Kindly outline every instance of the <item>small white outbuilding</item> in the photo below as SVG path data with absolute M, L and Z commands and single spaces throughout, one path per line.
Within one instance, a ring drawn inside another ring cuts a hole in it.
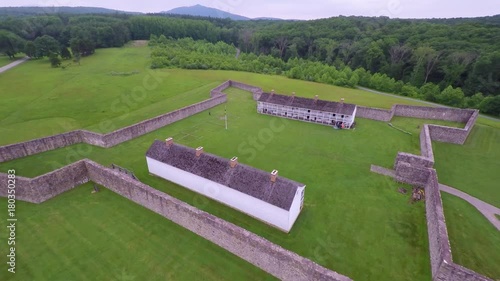
M 154 175 L 165 179 L 245 213 L 285 232 L 289 232 L 303 207 L 305 185 L 279 176 L 276 170 L 270 173 L 239 163 L 235 157 L 229 160 L 204 152 L 202 147 L 195 149 L 174 143 L 172 137 L 164 141 L 155 141 L 147 152 L 146 157 L 149 172 Z

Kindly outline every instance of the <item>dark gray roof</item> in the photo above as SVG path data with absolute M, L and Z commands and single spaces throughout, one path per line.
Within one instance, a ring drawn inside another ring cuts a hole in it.
M 274 184 L 270 179 L 270 172 L 263 171 L 240 163 L 234 168 L 230 168 L 230 160 L 211 154 L 204 152 L 200 157 L 196 157 L 196 150 L 192 148 L 175 143 L 168 147 L 165 142 L 156 140 L 145 155 L 150 158 L 224 185 L 241 192 L 271 204 L 285 210 L 289 210 L 292 203 L 298 187 L 305 185 L 279 176 Z
M 267 93 L 263 93 L 260 97 L 258 101 L 281 105 L 310 109 L 315 110 L 335 113 L 340 114 L 350 115 L 354 114 L 354 112 L 356 105 L 352 104 L 321 100 L 314 101 L 314 99 L 300 97 L 294 96 L 296 97 L 291 96 L 276 94 Z

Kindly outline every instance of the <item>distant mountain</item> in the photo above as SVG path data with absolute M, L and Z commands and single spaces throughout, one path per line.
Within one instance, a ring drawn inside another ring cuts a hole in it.
M 95 7 L 73 7 L 61 6 L 57 7 L 55 6 L 49 7 L 31 6 L 29 7 L 0 7 L 0 16 L 24 16 L 50 14 L 126 14 L 133 15 L 144 14 L 139 12 L 129 12 L 111 9 Z M 201 5 L 196 5 L 194 6 L 176 8 L 168 11 L 160 12 L 160 14 L 167 14 L 183 16 L 203 17 L 220 18 L 227 18 L 238 21 L 255 20 L 282 20 L 277 18 L 263 17 L 253 19 L 243 16 L 234 14 L 217 9 L 203 6 Z
M 219 18 L 229 18 L 233 20 L 250 20 L 250 18 L 234 14 L 217 9 L 203 6 L 201 5 L 194 5 L 196 6 L 185 7 L 181 7 L 177 8 L 167 11 L 161 13 L 172 14 L 186 15 L 206 17 Z
M 284 20 L 279 18 L 265 17 L 257 17 L 259 18 L 254 18 L 251 20 L 260 20 L 275 21 L 280 21 Z
M 114 14 L 118 13 L 123 14 L 142 14 L 135 12 L 128 12 L 110 9 L 93 7 L 68 7 L 64 6 L 60 7 L 34 7 L 0 7 L 0 16 L 4 15 L 15 16 L 31 15 L 50 14 L 56 14 L 60 13 L 69 14 Z

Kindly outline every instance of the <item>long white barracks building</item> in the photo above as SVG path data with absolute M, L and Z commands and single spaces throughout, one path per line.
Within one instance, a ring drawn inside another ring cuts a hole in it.
M 260 220 L 285 232 L 289 232 L 303 208 L 305 185 L 279 176 L 278 171 L 274 170 L 270 173 L 239 163 L 235 157 L 229 160 L 204 152 L 202 147 L 195 149 L 174 143 L 172 137 L 164 141 L 155 141 L 149 149 L 146 155 L 147 164 L 150 173 L 184 187 L 215 200 Z

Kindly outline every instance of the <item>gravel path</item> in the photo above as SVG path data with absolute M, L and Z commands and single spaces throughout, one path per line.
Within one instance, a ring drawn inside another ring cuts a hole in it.
M 0 74 L 25 62 L 31 58 L 27 57 L 24 57 L 24 58 L 17 60 L 5 66 L 1 67 L 0 68 Z
M 458 197 L 466 201 L 472 205 L 477 209 L 500 231 L 500 220 L 494 214 L 500 215 L 500 209 L 476 198 L 468 194 L 449 186 L 443 184 L 439 184 L 440 191 L 448 193 Z M 375 173 L 395 178 L 395 170 L 389 169 L 374 165 L 371 165 L 371 171 Z
M 496 214 L 500 215 L 500 209 L 487 203 L 476 198 L 470 195 L 447 185 L 439 184 L 440 191 L 448 193 L 458 197 L 468 202 L 481 212 L 500 232 L 500 220 L 494 215 Z

